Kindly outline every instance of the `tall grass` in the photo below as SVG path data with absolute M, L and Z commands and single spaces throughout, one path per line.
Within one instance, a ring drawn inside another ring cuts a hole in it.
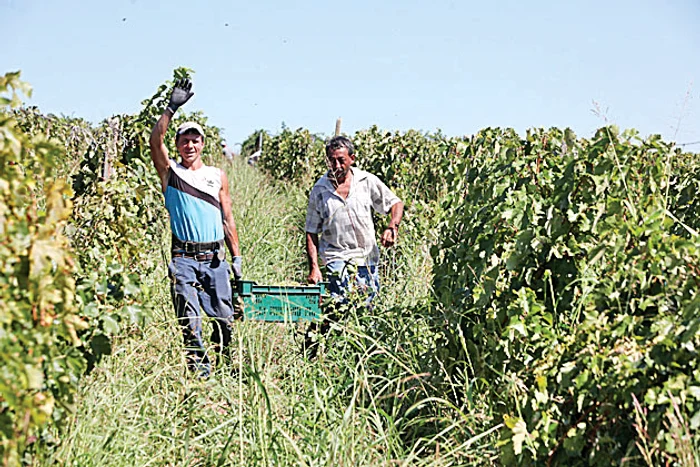
M 208 380 L 199 380 L 186 369 L 180 334 L 172 312 L 167 286 L 165 260 L 151 282 L 156 316 L 148 328 L 119 340 L 112 355 L 104 361 L 85 379 L 72 423 L 55 450 L 39 453 L 42 465 L 109 466 L 299 465 L 304 466 L 410 465 L 446 466 L 491 463 L 495 456 L 492 421 L 476 396 L 466 412 L 432 388 L 442 371 L 430 356 L 437 343 L 418 305 L 429 298 L 428 255 L 420 239 L 403 238 L 401 248 L 387 255 L 382 294 L 371 315 L 361 310 L 351 311 L 346 319 L 334 324 L 316 360 L 308 361 L 300 355 L 303 326 L 248 321 L 236 323 L 233 340 L 235 349 L 231 363 L 220 365 Z M 301 282 L 307 274 L 302 235 L 307 194 L 292 186 L 274 186 L 254 169 L 237 160 L 228 169 L 234 209 L 244 260 L 244 276 L 265 285 Z

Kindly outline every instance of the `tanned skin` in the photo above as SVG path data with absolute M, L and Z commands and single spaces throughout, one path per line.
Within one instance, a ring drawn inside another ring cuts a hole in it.
M 336 193 L 345 200 L 349 194 L 353 176 L 351 168 L 355 160 L 355 156 L 348 154 L 347 148 L 341 148 L 332 152 L 327 158 L 330 173 L 330 177 L 336 189 Z M 316 284 L 322 280 L 322 275 L 318 261 L 318 256 L 319 238 L 317 233 L 306 232 L 306 248 L 310 271 L 306 281 L 310 284 Z M 389 224 L 380 237 L 381 245 L 387 248 L 395 245 L 398 233 L 398 226 L 402 220 L 404 204 L 400 201 L 391 206 L 391 219 Z
M 172 112 L 167 108 L 154 127 L 150 137 L 151 158 L 161 180 L 163 193 L 166 191 L 170 166 L 168 151 L 164 143 L 164 139 L 167 129 L 172 117 Z M 225 242 L 232 256 L 240 256 L 239 240 L 235 223 L 232 213 L 232 205 L 230 197 L 228 180 L 226 174 L 221 170 L 221 188 L 219 192 L 219 201 L 222 206 Z M 176 142 L 177 149 L 181 159 L 181 165 L 190 170 L 197 170 L 204 165 L 201 159 L 201 155 L 204 145 L 203 136 L 193 129 L 177 137 Z

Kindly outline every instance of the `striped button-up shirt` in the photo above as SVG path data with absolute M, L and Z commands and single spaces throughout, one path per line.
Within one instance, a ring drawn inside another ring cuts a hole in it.
M 353 176 L 348 196 L 344 199 L 338 195 L 328 173 L 320 178 L 310 192 L 305 227 L 306 232 L 319 234 L 319 254 L 324 264 L 338 260 L 352 260 L 359 265 L 377 265 L 379 260 L 379 255 L 372 218 L 372 209 L 381 214 L 389 213 L 392 206 L 401 200 L 374 174 L 352 167 Z

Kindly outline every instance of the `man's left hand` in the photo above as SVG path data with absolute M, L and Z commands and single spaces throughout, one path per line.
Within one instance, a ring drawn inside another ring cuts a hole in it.
M 232 272 L 236 281 L 240 281 L 242 278 L 242 257 L 240 256 L 234 256 L 232 260 L 231 266 Z
M 380 239 L 382 246 L 387 247 L 387 248 L 392 246 L 396 244 L 398 233 L 398 228 L 387 227 L 382 234 Z

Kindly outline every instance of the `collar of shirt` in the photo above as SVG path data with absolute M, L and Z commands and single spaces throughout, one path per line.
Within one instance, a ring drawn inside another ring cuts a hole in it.
M 350 168 L 353 174 L 353 178 L 351 182 L 350 192 L 354 191 L 354 189 L 360 181 L 364 180 L 368 176 L 368 172 L 362 170 L 355 167 Z M 320 184 L 324 189 L 334 193 L 336 189 L 330 177 L 330 170 L 324 174 L 320 180 Z

